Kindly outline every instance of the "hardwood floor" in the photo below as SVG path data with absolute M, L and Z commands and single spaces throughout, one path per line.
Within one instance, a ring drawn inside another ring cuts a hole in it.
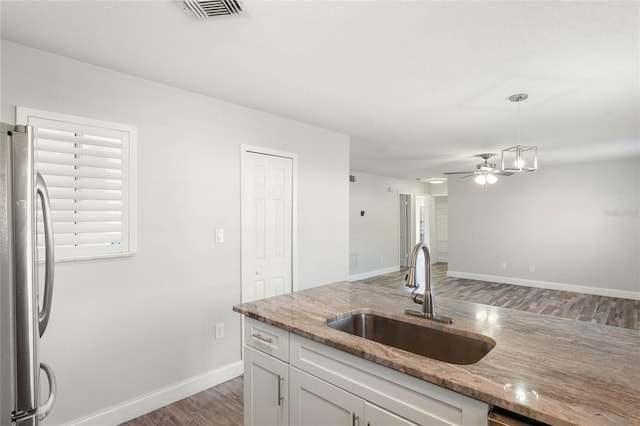
M 446 277 L 447 263 L 439 263 L 432 266 L 432 282 L 436 297 L 444 297 L 548 315 L 581 321 L 640 330 L 640 301 L 518 286 L 512 285 Z M 234 379 L 142 416 L 123 424 L 125 426 L 170 426 L 174 425 L 223 426 L 243 425 L 243 376 Z M 363 280 L 361 282 L 393 288 L 409 289 L 404 286 L 404 279 L 407 269 Z
M 576 320 L 625 328 L 640 330 L 640 300 L 635 300 L 575 293 L 566 291 L 552 290 L 497 283 L 446 277 L 447 263 L 439 263 L 432 266 L 432 285 L 436 297 L 444 297 L 507 308 Z M 404 279 L 407 269 L 359 281 L 366 283 L 409 290 L 404 285 Z
M 154 411 L 122 424 L 124 426 L 162 426 L 185 425 L 212 426 L 239 426 L 243 424 L 243 375 L 231 380 Z

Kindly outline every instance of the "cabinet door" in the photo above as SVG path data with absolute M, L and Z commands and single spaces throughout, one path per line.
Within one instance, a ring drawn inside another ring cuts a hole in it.
M 369 426 L 420 426 L 416 423 L 414 423 L 395 414 L 367 402 L 365 406 L 365 417 L 366 421 L 364 425 Z
M 295 368 L 291 366 L 290 370 L 291 414 L 291 424 L 298 426 L 363 426 L 364 401 L 356 396 Z
M 272 357 L 245 345 L 244 398 L 244 424 L 248 426 L 285 426 L 289 424 L 288 371 L 290 366 Z

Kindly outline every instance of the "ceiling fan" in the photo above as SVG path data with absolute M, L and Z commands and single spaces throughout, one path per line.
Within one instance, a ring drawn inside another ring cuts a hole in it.
M 460 178 L 462 179 L 467 178 L 475 175 L 474 181 L 481 185 L 486 186 L 486 184 L 494 184 L 498 180 L 496 176 L 509 176 L 514 174 L 513 172 L 496 169 L 496 164 L 487 162 L 494 154 L 490 153 L 485 153 L 476 155 L 485 161 L 476 165 L 477 171 L 453 172 L 445 172 L 444 175 L 463 174 L 467 175 Z

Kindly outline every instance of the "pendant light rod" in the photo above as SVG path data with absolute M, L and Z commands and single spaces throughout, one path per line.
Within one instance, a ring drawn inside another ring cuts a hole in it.
M 516 122 L 517 126 L 517 136 L 518 146 L 520 143 L 520 135 L 521 131 L 520 126 L 520 102 L 525 100 L 529 98 L 527 93 L 521 93 L 519 94 L 515 94 L 510 96 L 509 99 L 511 102 L 516 102 L 517 104 L 517 118 Z
M 521 140 L 520 132 L 521 134 L 520 123 L 520 102 L 525 100 L 529 97 L 527 93 L 521 93 L 519 94 L 515 94 L 510 96 L 509 99 L 511 102 L 516 102 L 517 104 L 517 118 L 516 122 L 517 126 L 517 138 L 518 146 L 520 143 L 520 138 Z

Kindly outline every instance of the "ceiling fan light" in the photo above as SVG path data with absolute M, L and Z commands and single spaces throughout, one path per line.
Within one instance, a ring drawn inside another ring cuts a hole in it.
M 493 184 L 497 182 L 498 180 L 498 178 L 496 176 L 492 174 L 488 174 L 486 177 L 486 182 L 489 184 Z
M 483 185 L 487 183 L 487 178 L 485 175 L 481 174 L 477 176 L 474 179 L 475 182 L 480 185 Z

